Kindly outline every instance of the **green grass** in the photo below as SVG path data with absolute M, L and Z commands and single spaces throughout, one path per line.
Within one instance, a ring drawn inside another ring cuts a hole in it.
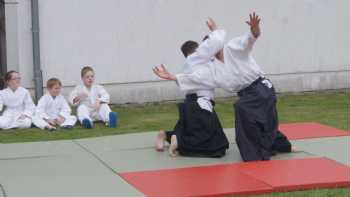
M 350 188 L 339 188 L 335 189 L 329 189 L 309 190 L 292 192 L 275 193 L 263 195 L 251 196 L 247 196 L 250 197 L 350 197 Z
M 88 130 L 81 128 L 80 124 L 70 131 L 59 131 L 52 133 L 34 128 L 30 129 L 4 130 L 0 131 L 0 143 L 58 140 L 67 139 L 73 139 L 111 135 L 151 131 L 156 131 L 160 129 L 172 129 L 176 122 L 178 117 L 177 107 L 176 103 L 151 103 L 143 105 L 114 106 L 113 110 L 117 111 L 119 115 L 119 126 L 115 129 L 106 128 L 103 124 L 99 123 L 95 124 L 95 128 Z M 345 91 L 343 92 L 329 92 L 307 93 L 300 95 L 295 95 L 287 94 L 279 95 L 279 99 L 278 106 L 280 122 L 284 123 L 289 122 L 306 122 L 313 121 L 323 123 L 335 127 L 343 129 L 350 130 L 350 92 Z M 225 128 L 230 128 L 234 126 L 233 123 L 234 117 L 232 103 L 238 98 L 234 97 L 227 99 L 217 101 L 216 110 L 222 123 Z

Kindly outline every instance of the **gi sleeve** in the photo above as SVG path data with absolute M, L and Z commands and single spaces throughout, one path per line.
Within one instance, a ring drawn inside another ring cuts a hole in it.
M 209 34 L 209 38 L 202 42 L 193 54 L 189 55 L 186 59 L 186 63 L 189 65 L 196 65 L 206 63 L 211 60 L 211 58 L 215 56 L 221 49 L 223 49 L 225 42 L 226 32 L 223 30 L 215 30 Z
M 79 102 L 74 103 L 74 99 L 78 96 L 79 92 L 79 88 L 77 85 L 72 91 L 70 94 L 68 99 L 70 104 L 73 106 L 78 106 L 79 104 Z
M 99 98 L 97 99 L 101 102 L 108 103 L 110 102 L 110 96 L 108 92 L 107 92 L 103 86 L 99 86 L 98 88 L 98 92 Z
M 195 70 L 194 72 L 188 74 L 182 73 L 176 75 L 177 81 L 177 83 L 179 87 L 182 91 L 193 91 L 207 89 L 217 88 L 217 85 L 213 79 L 210 71 L 207 67 L 203 67 L 203 68 Z
M 62 107 L 60 113 L 59 111 L 59 115 L 65 118 L 66 119 L 68 119 L 70 117 L 71 113 L 71 109 L 68 103 L 64 97 L 62 95 Z
M 40 98 L 38 102 L 37 106 L 35 110 L 35 115 L 43 119 L 47 119 L 46 120 L 50 118 L 46 113 L 45 111 L 45 107 L 47 102 L 44 96 Z
M 239 37 L 234 38 L 228 42 L 225 46 L 225 51 L 228 52 L 232 52 L 236 51 L 243 52 L 248 54 L 252 51 L 255 41 L 256 43 L 257 37 L 256 39 L 250 31 L 245 34 Z

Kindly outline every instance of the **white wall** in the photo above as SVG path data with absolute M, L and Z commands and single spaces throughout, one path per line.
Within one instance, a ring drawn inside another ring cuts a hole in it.
M 7 50 L 7 64 L 8 70 L 16 70 L 21 72 L 23 76 L 22 82 L 25 87 L 33 87 L 33 69 L 32 46 L 31 19 L 31 7 L 30 0 L 5 0 L 6 28 Z
M 17 24 L 18 18 L 17 8 L 18 6 L 16 1 L 11 1 L 7 0 L 6 2 L 5 0 L 5 13 L 6 17 L 5 19 L 6 39 L 7 60 L 7 69 L 10 70 L 18 70 L 19 63 L 18 42 L 18 26 Z
M 256 45 L 254 53 L 257 60 L 275 83 L 278 91 L 299 91 L 325 89 L 350 88 L 350 50 L 349 43 L 350 27 L 346 25 L 350 15 L 347 9 L 350 5 L 350 1 L 342 0 L 249 0 L 214 0 L 91 0 L 40 0 L 41 57 L 44 81 L 53 76 L 59 77 L 65 86 L 72 86 L 80 81 L 80 70 L 83 65 L 89 64 L 95 67 L 98 82 L 106 85 L 116 103 L 170 100 L 183 97 L 173 83 L 160 81 L 152 74 L 151 67 L 164 62 L 174 73 L 180 71 L 183 60 L 179 47 L 186 39 L 199 40 L 208 32 L 204 23 L 209 15 L 217 20 L 220 26 L 228 30 L 228 36 L 237 36 L 248 30 L 245 21 L 249 12 L 255 11 L 262 16 L 262 35 Z M 24 85 L 32 88 L 32 56 L 30 12 L 30 0 L 17 0 L 18 57 L 19 67 L 24 76 Z M 219 96 L 227 95 L 220 91 Z

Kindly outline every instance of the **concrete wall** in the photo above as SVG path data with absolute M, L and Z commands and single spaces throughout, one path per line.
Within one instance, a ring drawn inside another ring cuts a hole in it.
M 279 91 L 298 91 L 345 88 L 350 88 L 350 37 L 350 27 L 346 25 L 350 15 L 347 9 L 350 5 L 350 1 L 342 0 L 248 0 L 215 0 L 132 0 L 128 1 L 120 0 L 40 0 L 41 57 L 44 80 L 54 76 L 60 78 L 69 92 L 71 86 L 80 82 L 80 70 L 83 65 L 93 65 L 96 71 L 97 81 L 105 85 L 110 92 L 114 103 L 141 102 L 178 99 L 182 97 L 175 84 L 158 80 L 151 71 L 152 66 L 162 63 L 166 64 L 172 72 L 180 71 L 183 60 L 179 47 L 186 39 L 199 40 L 208 32 L 204 23 L 209 15 L 218 21 L 219 25 L 227 30 L 229 36 L 237 36 L 249 30 L 245 22 L 249 12 L 255 11 L 262 16 L 262 35 L 256 45 L 254 56 L 273 81 Z M 6 6 L 8 31 L 17 31 L 8 38 L 8 49 L 16 52 L 10 52 L 8 60 L 14 68 L 18 67 L 24 78 L 23 82 L 25 87 L 33 87 L 30 8 L 30 0 L 7 0 Z M 218 96 L 228 96 L 223 92 L 218 90 Z

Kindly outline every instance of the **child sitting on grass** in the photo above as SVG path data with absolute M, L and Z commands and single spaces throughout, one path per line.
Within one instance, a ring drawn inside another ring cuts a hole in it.
M 31 118 L 33 114 L 35 109 L 35 105 L 28 90 L 22 87 L 21 86 L 21 79 L 20 74 L 16 71 L 10 71 L 5 74 L 4 80 L 7 87 L 0 91 L 0 112 L 4 106 L 6 107 L 4 111 L 0 117 L 0 129 L 26 128 L 30 128 L 32 123 L 32 119 Z
M 63 129 L 72 129 L 76 123 L 77 119 L 75 116 L 71 115 L 71 109 L 69 105 L 63 95 L 61 95 L 61 89 L 62 85 L 59 79 L 55 78 L 52 78 L 47 81 L 47 86 L 48 92 L 39 99 L 38 103 L 33 120 L 34 125 L 42 129 L 46 129 L 50 131 L 54 131 L 59 127 Z
M 81 71 L 81 77 L 84 84 L 77 85 L 71 93 L 69 97 L 69 101 L 73 106 L 77 106 L 77 115 L 79 120 L 83 127 L 88 129 L 93 127 L 93 121 L 102 121 L 111 128 L 115 128 L 117 125 L 117 113 L 112 111 L 108 105 L 110 101 L 110 97 L 108 93 L 103 86 L 94 84 L 95 80 L 95 74 L 93 68 L 89 66 L 85 66 Z

